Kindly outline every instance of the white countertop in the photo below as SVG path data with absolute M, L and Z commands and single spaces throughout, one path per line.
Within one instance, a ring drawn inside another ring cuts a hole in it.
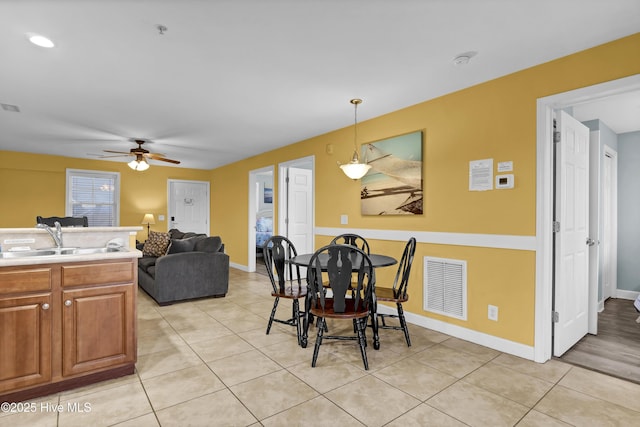
M 129 249 L 124 251 L 90 254 L 56 255 L 33 256 L 5 258 L 0 258 L 0 267 L 11 266 L 36 265 L 58 263 L 69 263 L 87 261 L 93 261 L 119 259 L 134 258 L 138 258 L 142 257 L 142 252 L 136 249 Z

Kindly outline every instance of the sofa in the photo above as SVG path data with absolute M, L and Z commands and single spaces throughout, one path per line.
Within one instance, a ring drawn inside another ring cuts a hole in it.
M 224 245 L 219 236 L 208 237 L 204 234 L 186 233 L 173 229 L 166 233 L 150 232 L 148 240 L 143 244 L 136 245 L 143 253 L 143 257 L 138 259 L 138 285 L 160 305 L 166 305 L 185 300 L 208 297 L 224 297 L 228 291 L 229 271 L 229 256 L 224 253 Z

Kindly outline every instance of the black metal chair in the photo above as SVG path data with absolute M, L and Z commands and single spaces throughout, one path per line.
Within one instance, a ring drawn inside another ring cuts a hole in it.
M 386 314 L 376 313 L 381 322 L 378 327 L 382 329 L 388 329 L 403 330 L 408 347 L 411 346 L 411 342 L 408 329 L 403 310 L 402 303 L 408 301 L 409 297 L 407 291 L 410 273 L 416 247 L 416 239 L 411 237 L 405 246 L 404 251 L 397 270 L 393 284 L 391 288 L 380 286 L 376 287 L 376 293 L 377 301 L 395 302 L 397 309 L 397 314 Z M 385 318 L 397 318 L 401 326 L 386 325 Z
M 37 224 L 45 224 L 51 227 L 54 227 L 56 221 L 60 223 L 60 226 L 65 227 L 88 227 L 88 219 L 86 216 L 78 217 L 57 217 L 55 216 L 51 217 L 47 217 L 37 216 L 36 219 Z
M 359 235 L 350 233 L 345 233 L 335 237 L 331 240 L 330 244 L 342 244 L 349 245 L 357 247 L 363 251 L 368 255 L 370 252 L 369 245 L 365 238 Z
M 366 352 L 366 338 L 365 334 L 368 318 L 371 317 L 374 330 L 374 339 L 377 340 L 377 319 L 375 315 L 376 306 L 375 291 L 375 270 L 367 254 L 361 250 L 350 245 L 332 244 L 317 250 L 311 258 L 307 270 L 308 294 L 306 302 L 305 337 L 308 326 L 313 323 L 311 315 L 318 317 L 317 335 L 312 362 L 312 367 L 316 366 L 317 359 L 323 339 L 356 340 L 359 345 L 365 370 L 369 370 Z M 356 335 L 324 335 L 326 328 L 326 319 L 340 319 L 353 321 L 356 326 Z M 323 271 L 327 271 L 328 285 L 332 290 L 330 297 L 323 284 Z M 354 286 L 352 283 L 352 272 L 358 275 Z M 374 340 L 374 348 L 378 347 Z M 354 287 L 353 292 L 348 292 Z M 303 347 L 307 345 L 304 341 Z
M 300 275 L 300 267 L 287 262 L 291 258 L 298 255 L 292 242 L 283 236 L 276 235 L 269 238 L 263 245 L 263 254 L 267 272 L 273 288 L 271 295 L 274 297 L 274 302 L 266 331 L 268 335 L 274 321 L 296 327 L 298 343 L 301 346 L 302 328 L 302 323 L 300 319 L 304 316 L 304 312 L 301 312 L 299 308 L 299 299 L 307 296 L 307 287 L 303 285 Z M 292 318 L 285 320 L 275 318 L 277 308 L 280 298 L 292 299 Z

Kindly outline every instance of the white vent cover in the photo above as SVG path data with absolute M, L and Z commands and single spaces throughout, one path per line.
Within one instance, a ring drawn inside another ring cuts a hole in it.
M 466 261 L 430 257 L 424 257 L 424 310 L 464 320 L 467 320 L 467 268 Z

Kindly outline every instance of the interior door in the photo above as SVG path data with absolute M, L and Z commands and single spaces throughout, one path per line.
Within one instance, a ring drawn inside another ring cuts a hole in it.
M 185 181 L 169 180 L 169 219 L 168 223 L 169 229 L 175 228 L 185 232 L 191 232 L 209 234 L 209 183 L 198 181 Z
M 556 207 L 555 217 L 560 226 L 555 236 L 555 259 L 554 310 L 557 317 L 554 324 L 554 355 L 559 357 L 588 333 L 589 283 L 589 149 L 589 129 L 561 110 L 557 116 L 557 130 L 560 135 L 560 140 L 556 145 L 556 174 L 555 193 Z
M 312 171 L 307 169 L 302 169 L 291 167 L 288 170 L 288 185 L 287 202 L 288 206 L 287 229 L 287 236 L 293 243 L 296 249 L 299 254 L 313 252 L 313 225 L 312 221 L 313 203 L 313 194 Z

